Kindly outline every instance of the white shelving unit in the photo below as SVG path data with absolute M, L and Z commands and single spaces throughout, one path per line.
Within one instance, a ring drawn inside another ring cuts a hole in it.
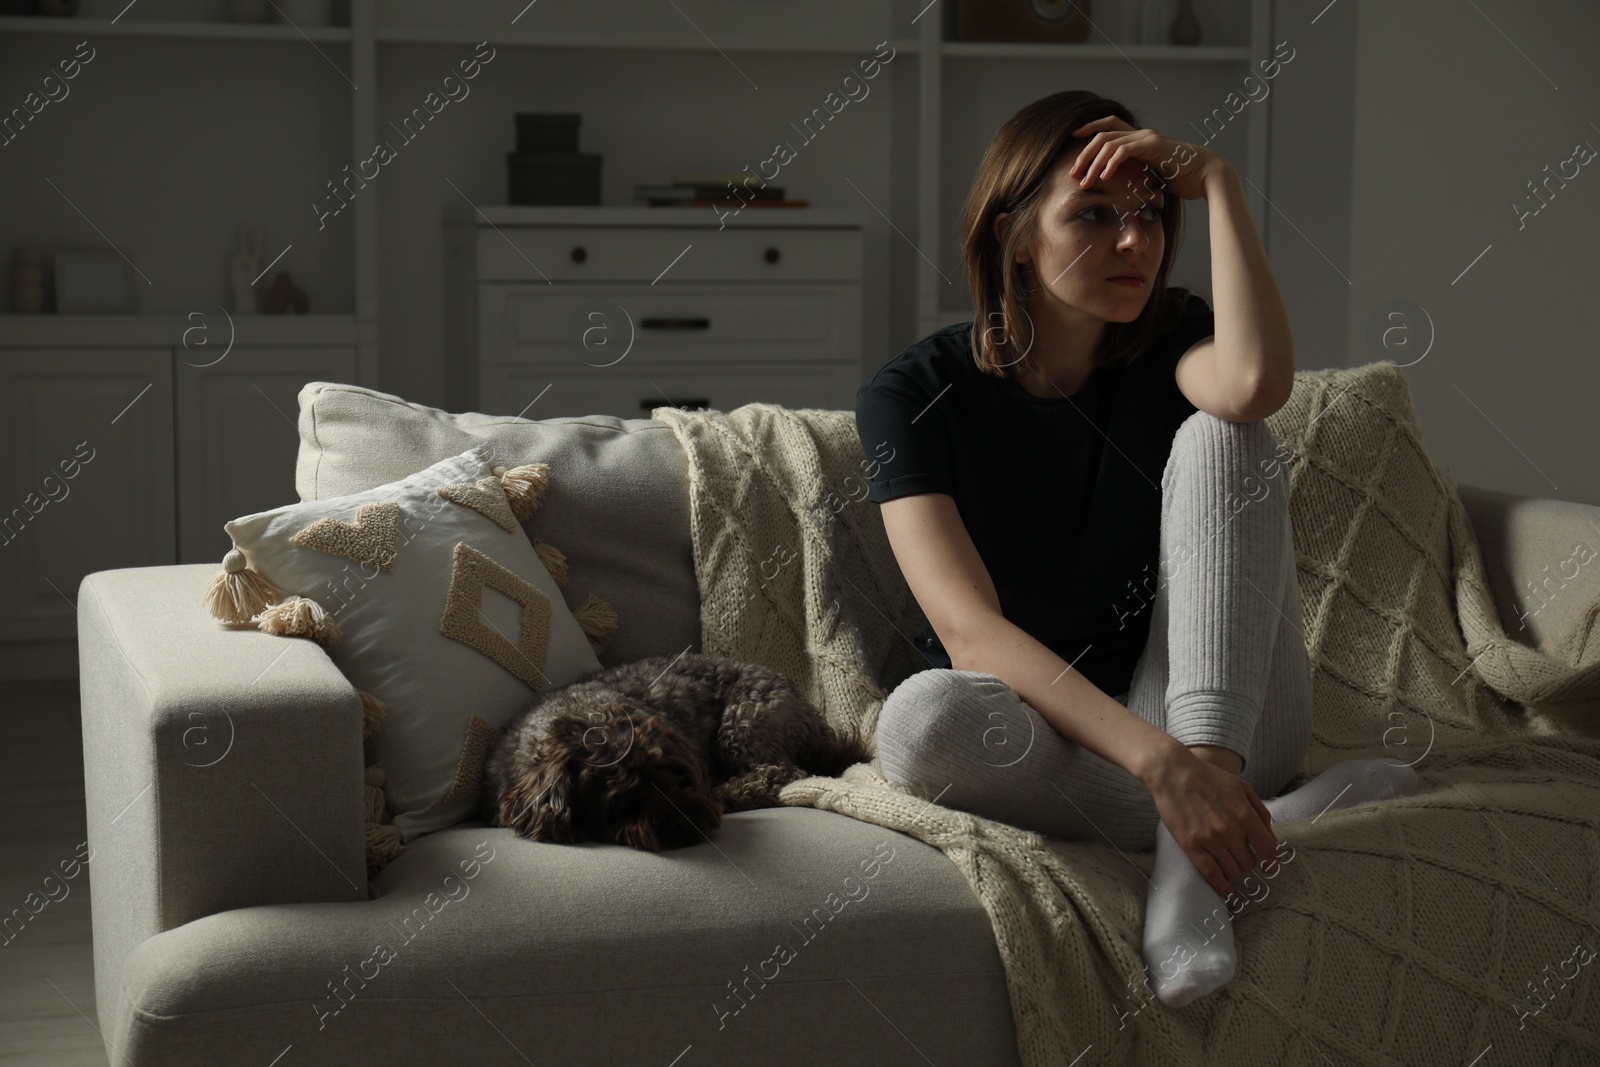
M 294 390 L 309 377 L 331 377 L 398 391 L 434 349 L 410 317 L 389 341 L 390 366 L 380 343 L 380 269 L 444 229 L 444 219 L 415 217 L 423 186 L 403 175 L 355 197 L 327 231 L 308 236 L 304 202 L 346 163 L 367 158 L 422 81 L 421 64 L 437 55 L 444 70 L 482 40 L 523 64 L 493 107 L 509 110 L 583 110 L 600 121 L 632 101 L 685 91 L 681 128 L 699 133 L 692 154 L 715 159 L 718 140 L 703 135 L 713 116 L 776 138 L 883 40 L 896 49 L 866 114 L 850 111 L 852 147 L 806 150 L 801 184 L 817 208 L 795 214 L 794 225 L 825 223 L 830 210 L 864 218 L 860 363 L 864 373 L 919 336 L 970 315 L 959 265 L 958 216 L 972 170 L 996 128 L 1021 105 L 1061 88 L 1086 88 L 1127 101 L 1147 124 L 1200 143 L 1195 125 L 1271 53 L 1270 0 L 1197 0 L 1206 43 L 1193 47 L 1120 44 L 1134 0 L 1095 0 L 1096 35 L 1081 46 L 951 41 L 953 0 L 811 0 L 801 3 L 476 0 L 468 6 L 430 0 L 346 0 L 347 25 L 238 25 L 221 20 L 222 0 L 86 0 L 77 19 L 0 16 L 0 62 L 44 73 L 85 38 L 103 55 L 74 85 L 74 99 L 53 105 L 2 151 L 0 243 L 33 245 L 94 244 L 77 217 L 112 223 L 105 240 L 125 249 L 162 284 L 140 290 L 147 312 L 126 316 L 0 314 L 0 390 L 9 418 L 0 508 L 39 498 L 41 479 L 86 437 L 100 453 L 64 502 L 42 510 L 0 574 L 0 676 L 70 674 L 73 608 L 67 595 L 87 570 L 217 558 L 221 520 L 292 499 Z M 213 314 L 234 226 L 245 221 L 269 228 L 263 263 L 298 239 L 282 264 L 312 296 L 316 315 L 236 317 L 238 351 L 216 367 L 183 344 L 193 308 Z M 676 133 L 613 122 L 606 207 L 570 209 L 572 225 L 593 224 L 673 145 Z M 1242 172 L 1263 238 L 1271 98 L 1242 112 L 1217 144 Z M 390 309 L 426 306 L 436 285 L 426 270 L 388 275 Z M 1192 212 L 1177 282 L 1203 286 L 1204 214 Z M 478 115 L 446 132 L 459 152 L 481 159 L 499 152 Z M 695 91 L 671 81 L 622 85 L 638 71 L 704 80 Z M 115 515 L 122 537 L 100 537 L 91 518 Z M 383 200 L 404 205 L 411 218 L 383 217 Z M 737 125 L 723 139 L 753 150 Z M 546 59 L 563 81 L 537 80 Z
M 952 4 L 922 7 L 922 16 L 906 16 L 906 3 L 842 4 L 825 19 L 797 20 L 774 31 L 772 10 L 756 3 L 727 11 L 715 26 L 715 41 L 682 12 L 641 8 L 624 0 L 590 0 L 581 11 L 576 6 L 535 8 L 524 0 L 501 0 L 445 11 L 423 0 L 348 0 L 349 26 L 238 25 L 171 13 L 209 14 L 201 0 L 177 0 L 162 18 L 145 10 L 89 0 L 87 7 L 125 11 L 113 18 L 0 17 L 0 34 L 328 44 L 325 54 L 352 86 L 375 85 L 381 45 L 470 45 L 487 39 L 497 48 L 632 50 L 856 56 L 873 41 L 888 39 L 897 52 L 915 57 L 918 172 L 911 187 L 896 188 L 892 197 L 916 202 L 914 230 L 904 233 L 917 247 L 915 319 L 919 336 L 966 314 L 954 244 L 962 170 L 949 156 L 953 146 L 974 159 L 1005 113 L 1036 95 L 1031 87 L 1045 81 L 1057 87 L 1122 82 L 1141 89 L 1145 64 L 1166 72 L 1208 70 L 1188 84 L 1236 85 L 1270 54 L 1270 1 L 1247 0 L 1249 37 L 1244 43 L 1191 46 L 1116 44 L 1096 36 L 1078 45 L 951 41 Z M 326 335 L 310 322 L 301 327 L 308 343 L 343 343 L 353 334 L 358 382 L 374 386 L 380 382 L 378 197 L 356 197 L 352 206 L 353 301 L 347 311 L 317 317 Z M 1267 224 L 1260 191 L 1268 187 L 1266 142 L 1271 99 L 1247 109 L 1248 147 L 1235 165 L 1246 179 L 1253 213 L 1264 237 Z M 378 92 L 351 90 L 350 97 L 350 159 L 362 159 L 379 137 Z M 56 321 L 49 328 L 0 314 L 0 344 L 12 343 L 19 330 L 36 339 L 40 329 L 53 329 L 57 344 L 84 343 L 83 322 Z M 979 121 L 954 121 L 948 90 L 958 81 L 984 98 Z M 911 90 L 910 64 L 900 64 L 893 75 L 899 91 Z M 1027 83 L 1003 106 L 1003 82 Z M 1102 21 L 1115 17 L 1116 3 L 1094 9 Z M 1176 112 L 1184 105 L 1152 95 Z M 1222 98 L 1199 101 L 1198 114 Z
M 350 26 L 303 27 L 274 24 L 241 24 L 201 18 L 145 17 L 141 14 L 110 18 L 90 17 L 65 18 L 0 16 L 0 36 L 29 35 L 78 38 L 105 45 L 105 38 L 152 42 L 181 41 L 258 43 L 271 46 L 309 43 L 352 80 L 370 82 L 376 66 L 372 42 L 372 0 L 350 0 Z M 356 379 L 374 385 L 378 377 L 375 204 L 369 197 L 354 204 L 354 306 L 347 310 L 299 316 L 237 315 L 234 320 L 238 337 L 252 339 L 248 343 L 351 346 L 355 351 Z M 0 314 L 0 350 L 39 347 L 170 345 L 180 349 L 189 322 L 184 311 L 171 310 L 122 315 Z M 370 97 L 353 91 L 348 104 L 351 116 L 351 148 L 372 144 L 375 124 Z M 219 310 L 213 301 L 195 293 L 191 307 L 209 314 Z M 278 251 L 262 249 L 263 266 Z M 191 4 L 183 10 L 196 16 L 203 13 Z M 45 136 L 25 130 L 18 138 Z

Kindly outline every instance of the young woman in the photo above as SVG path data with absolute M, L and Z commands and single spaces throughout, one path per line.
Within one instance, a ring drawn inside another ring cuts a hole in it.
M 857 392 L 857 422 L 864 450 L 881 461 L 869 487 L 902 571 L 927 620 L 914 640 L 933 668 L 910 676 L 886 698 L 877 729 L 884 775 L 927 799 L 1063 839 L 1106 841 L 1121 851 L 1156 851 L 1147 897 L 1143 955 L 1162 1003 L 1178 1007 L 1229 982 L 1236 966 L 1230 907 L 1240 906 L 1232 885 L 1261 860 L 1270 875 L 1283 860 L 1271 825 L 1415 789 L 1415 772 L 1382 759 L 1340 763 L 1287 796 L 1274 796 L 1298 771 L 1310 737 L 1312 693 L 1288 511 L 1290 469 L 1263 420 L 1289 399 L 1294 368 L 1291 326 L 1234 170 L 1220 155 L 1142 128 L 1122 103 L 1074 90 L 1030 103 L 1001 127 L 983 158 L 963 213 L 963 256 L 976 311 L 973 321 L 941 329 L 881 366 Z M 1182 231 L 1182 200 L 1208 201 L 1215 313 L 1202 298 L 1166 284 Z

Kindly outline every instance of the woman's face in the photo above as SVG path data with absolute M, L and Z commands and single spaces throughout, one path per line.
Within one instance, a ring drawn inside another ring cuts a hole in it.
M 1039 208 L 1037 236 L 1031 246 L 1018 254 L 1018 260 L 1033 267 L 1038 291 L 1030 301 L 1054 303 L 1105 321 L 1126 322 L 1134 320 L 1145 307 L 1165 250 L 1165 235 L 1161 220 L 1166 193 L 1143 186 L 1133 174 L 1143 174 L 1140 165 L 1123 160 L 1107 185 L 1097 180 L 1087 188 L 1067 174 L 1082 147 L 1078 145 L 1064 153 L 1048 174 Z M 1113 280 L 1118 275 L 1138 274 L 1140 280 Z

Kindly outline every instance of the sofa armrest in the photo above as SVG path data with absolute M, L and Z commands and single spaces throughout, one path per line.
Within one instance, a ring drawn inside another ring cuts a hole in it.
M 1600 565 L 1584 566 L 1591 554 L 1600 550 L 1600 506 L 1547 498 L 1529 497 L 1460 483 L 1456 486 L 1477 538 L 1498 617 L 1508 636 L 1531 647 L 1547 646 L 1562 636 L 1600 597 Z M 1574 557 L 1579 541 L 1588 550 Z
M 216 565 L 106 570 L 83 579 L 78 602 L 84 773 L 97 993 L 102 1005 L 115 1005 L 122 962 L 130 950 L 152 935 L 213 913 L 260 904 L 366 900 L 362 715 L 358 694 L 320 648 L 308 640 L 224 628 L 207 614 L 200 599 Z

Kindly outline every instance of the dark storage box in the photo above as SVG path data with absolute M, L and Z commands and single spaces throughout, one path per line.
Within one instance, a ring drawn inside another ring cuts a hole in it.
M 552 152 L 507 152 L 508 178 L 508 204 L 516 205 L 600 205 L 600 169 L 603 156 L 597 153 Z
M 1092 27 L 1090 20 L 1091 0 L 958 0 L 956 8 L 956 39 L 965 41 L 1083 43 L 1088 37 Z
M 578 151 L 578 127 L 582 116 L 577 113 L 516 113 L 514 117 L 516 128 L 516 151 L 520 153 L 553 152 L 565 152 L 572 153 Z

